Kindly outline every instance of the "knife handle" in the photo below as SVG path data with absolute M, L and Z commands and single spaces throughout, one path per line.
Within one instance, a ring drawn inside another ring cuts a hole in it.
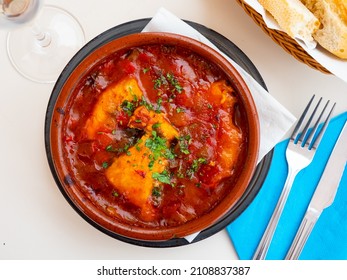
M 311 232 L 321 213 L 321 212 L 316 211 L 313 209 L 309 208 L 305 214 L 300 226 L 288 252 L 285 258 L 287 260 L 296 260 L 298 259 L 307 240 Z

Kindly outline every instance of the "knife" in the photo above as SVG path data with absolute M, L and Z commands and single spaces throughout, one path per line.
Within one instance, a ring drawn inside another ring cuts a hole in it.
M 347 159 L 347 121 L 343 127 L 337 140 L 318 184 L 299 228 L 292 244 L 285 258 L 287 260 L 291 260 L 298 259 L 305 244 L 314 226 L 324 209 L 330 206 L 333 202 L 341 179 L 344 172 Z

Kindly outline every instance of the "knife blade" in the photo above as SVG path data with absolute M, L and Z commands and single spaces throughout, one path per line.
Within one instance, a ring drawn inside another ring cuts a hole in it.
M 321 178 L 316 189 L 309 206 L 317 211 L 322 211 L 326 208 L 331 205 L 335 197 L 339 183 L 343 174 L 342 174 L 344 170 L 347 159 L 347 121 L 342 130 L 330 156 Z
M 332 151 L 319 182 L 314 193 L 300 226 L 285 259 L 298 259 L 299 256 L 315 224 L 319 218 L 324 209 L 330 206 L 333 202 L 337 192 L 338 187 L 346 166 L 347 156 L 347 121 L 346 121 L 341 131 Z

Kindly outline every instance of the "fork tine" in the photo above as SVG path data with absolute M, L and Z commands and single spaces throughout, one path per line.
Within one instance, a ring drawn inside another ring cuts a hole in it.
M 319 116 L 316 121 L 314 125 L 310 130 L 306 139 L 305 138 L 305 142 L 302 143 L 302 146 L 305 146 L 307 142 L 307 144 L 309 147 L 310 149 L 312 139 L 314 139 L 314 137 L 318 129 L 319 124 L 322 117 L 330 101 L 331 100 L 328 100 L 325 105 Z
M 314 98 L 315 98 L 315 95 L 313 95 L 310 100 L 303 112 L 298 121 L 294 129 L 290 138 L 295 141 L 299 133 L 299 131 L 302 125 L 308 111 Z
M 309 120 L 307 121 L 305 126 L 300 136 L 300 137 L 297 142 L 301 142 L 302 143 L 301 146 L 303 146 L 305 145 L 305 141 L 312 131 L 313 130 L 309 130 L 310 125 L 313 119 L 320 104 L 322 100 L 322 97 L 321 97 L 315 107 L 309 118 Z
M 316 148 L 317 148 L 323 135 L 325 130 L 326 130 L 327 126 L 332 115 L 332 113 L 335 107 L 336 103 L 337 102 L 335 102 L 329 112 L 324 122 L 322 127 L 315 138 L 313 138 L 313 142 L 309 144 L 309 149 Z M 327 103 L 325 107 L 327 107 L 328 104 Z M 322 111 L 322 113 L 321 116 L 323 113 Z M 325 108 L 324 109 L 325 111 Z M 317 125 L 318 127 L 318 124 Z

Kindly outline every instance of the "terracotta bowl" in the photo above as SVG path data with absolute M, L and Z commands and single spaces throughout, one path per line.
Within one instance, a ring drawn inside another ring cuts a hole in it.
M 220 54 L 204 44 L 186 37 L 167 33 L 136 33 L 119 38 L 95 47 L 86 55 L 77 54 L 60 76 L 53 90 L 48 106 L 46 118 L 46 128 L 45 135 L 47 156 L 53 176 L 62 193 L 71 205 L 83 218 L 102 231 L 112 236 L 150 242 L 164 241 L 174 238 L 181 238 L 203 230 L 213 225 L 226 215 L 231 213 L 233 209 L 245 192 L 256 168 L 259 145 L 259 127 L 258 116 L 252 96 L 246 84 L 236 69 Z M 114 219 L 98 209 L 79 188 L 75 178 L 71 178 L 65 163 L 62 159 L 62 129 L 66 104 L 70 101 L 72 93 L 81 80 L 92 68 L 109 55 L 119 50 L 149 44 L 179 45 L 192 51 L 212 62 L 225 72 L 229 80 L 240 99 L 246 113 L 248 132 L 247 154 L 240 175 L 231 190 L 224 199 L 209 212 L 197 219 L 188 222 L 180 226 L 156 230 L 143 228 L 134 226 L 130 227 L 123 223 Z M 65 70 L 72 67 L 72 71 Z

